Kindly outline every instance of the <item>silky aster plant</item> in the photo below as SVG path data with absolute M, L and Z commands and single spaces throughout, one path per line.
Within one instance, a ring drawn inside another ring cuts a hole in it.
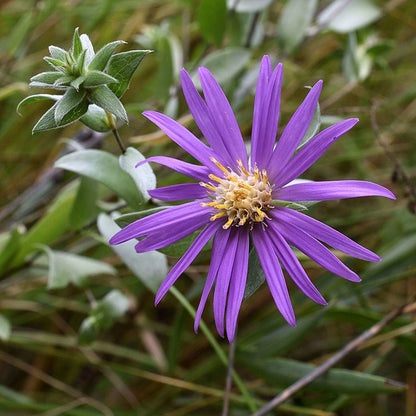
M 283 68 L 281 63 L 272 70 L 270 59 L 266 56 L 262 59 L 255 97 L 251 141 L 251 156 L 247 155 L 246 147 L 237 122 L 227 98 L 212 74 L 205 68 L 200 68 L 199 73 L 204 99 L 200 95 L 187 72 L 182 69 L 181 76 L 183 92 L 191 113 L 208 144 L 204 143 L 180 124 L 165 115 L 147 110 L 144 115 L 201 164 L 197 165 L 164 156 L 149 157 L 146 162 L 155 162 L 173 169 L 197 181 L 158 188 L 148 192 L 152 197 L 164 201 L 193 200 L 181 205 L 173 206 L 132 223 L 113 236 L 109 243 L 118 244 L 131 239 L 142 238 L 135 247 L 137 252 L 156 250 L 171 244 L 204 227 L 178 262 L 173 266 L 157 292 L 155 301 L 157 305 L 170 288 L 213 236 L 211 262 L 197 312 L 194 327 L 197 332 L 203 310 L 214 283 L 213 306 L 215 323 L 220 336 L 226 333 L 230 343 L 234 339 L 238 314 L 243 299 L 247 278 L 250 238 L 257 254 L 272 296 L 280 312 L 290 325 L 295 325 L 295 316 L 282 270 L 282 266 L 298 287 L 313 301 L 325 305 L 326 301 L 311 281 L 293 251 L 294 246 L 324 268 L 341 277 L 354 282 L 360 281 L 359 276 L 340 261 L 323 243 L 351 256 L 368 261 L 379 261 L 380 257 L 334 229 L 304 214 L 297 207 L 308 202 L 368 196 L 380 196 L 396 199 L 389 190 L 375 183 L 354 180 L 313 182 L 294 180 L 304 172 L 341 136 L 353 127 L 358 120 L 354 118 L 337 123 L 320 132 L 297 151 L 313 117 L 322 87 L 322 81 L 318 81 L 311 89 L 284 129 L 276 144 L 281 96 Z

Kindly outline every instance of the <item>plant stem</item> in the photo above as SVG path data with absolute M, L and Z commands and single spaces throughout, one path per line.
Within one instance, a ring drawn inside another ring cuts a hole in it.
M 229 405 L 230 397 L 232 382 L 232 376 L 234 364 L 235 351 L 236 341 L 236 333 L 233 341 L 230 345 L 228 364 L 227 371 L 226 382 L 224 396 L 222 416 L 228 416 Z
M 112 114 L 106 110 L 107 120 L 108 118 L 109 125 L 114 136 L 120 149 L 123 154 L 125 153 L 126 149 L 123 144 L 121 139 L 114 121 L 114 118 Z
M 200 324 L 200 328 L 213 348 L 221 362 L 228 367 L 228 361 L 227 357 L 216 340 L 203 321 L 201 319 Z M 244 398 L 248 406 L 253 413 L 257 410 L 255 403 L 253 399 L 246 388 L 243 382 L 238 375 L 233 369 L 232 372 L 232 378 L 234 382 L 240 391 Z M 170 293 L 176 297 L 176 298 L 189 313 L 194 319 L 196 314 L 195 310 L 189 302 L 175 287 L 170 287 Z
M 395 319 L 404 314 L 414 312 L 416 308 L 416 303 L 410 303 L 402 306 L 393 311 L 360 335 L 351 341 L 343 348 L 311 372 L 287 388 L 268 403 L 252 416 L 264 416 L 276 407 L 281 404 L 301 389 L 322 375 L 343 358 L 379 332 Z

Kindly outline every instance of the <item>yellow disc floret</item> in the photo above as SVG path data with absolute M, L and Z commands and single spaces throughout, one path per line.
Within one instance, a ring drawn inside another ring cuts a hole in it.
M 251 172 L 245 168 L 240 160 L 238 160 L 239 171 L 237 172 L 226 168 L 219 162 L 215 158 L 210 158 L 223 173 L 223 178 L 210 173 L 209 177 L 213 182 L 205 183 L 201 182 L 200 185 L 206 188 L 213 201 L 208 203 L 203 203 L 200 205 L 211 207 L 217 211 L 211 218 L 211 221 L 227 216 L 228 218 L 227 222 L 222 227 L 227 230 L 231 225 L 242 226 L 248 223 L 252 228 L 255 223 L 262 223 L 268 217 L 267 213 L 272 207 L 271 202 L 272 196 L 272 187 L 268 181 L 266 170 L 259 171 L 256 167 Z

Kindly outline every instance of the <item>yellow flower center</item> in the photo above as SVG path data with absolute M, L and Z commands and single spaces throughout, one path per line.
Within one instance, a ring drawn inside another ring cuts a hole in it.
M 243 165 L 240 159 L 237 161 L 239 166 L 239 173 L 226 168 L 219 162 L 213 158 L 210 159 L 220 168 L 223 173 L 223 179 L 210 173 L 209 177 L 213 182 L 207 183 L 201 182 L 200 185 L 208 189 L 208 194 L 214 201 L 207 203 L 201 203 L 202 206 L 210 206 L 219 212 L 211 217 L 211 221 L 227 216 L 228 220 L 222 228 L 227 229 L 232 225 L 241 226 L 247 223 L 253 227 L 254 223 L 262 223 L 266 218 L 270 219 L 267 215 L 268 210 L 272 208 L 271 201 L 272 187 L 268 181 L 267 174 L 265 170 L 260 171 L 255 167 L 252 172 L 247 170 Z

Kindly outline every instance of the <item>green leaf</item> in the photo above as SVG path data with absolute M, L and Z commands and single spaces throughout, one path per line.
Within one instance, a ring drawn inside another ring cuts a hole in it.
M 62 72 L 53 71 L 49 71 L 47 72 L 43 72 L 34 76 L 30 78 L 31 83 L 28 85 L 33 86 L 32 82 L 37 83 L 43 83 L 53 85 L 57 79 L 61 78 L 62 76 Z
M 210 43 L 220 46 L 223 38 L 226 26 L 227 9 L 226 4 L 226 0 L 201 0 L 201 1 L 197 10 L 197 18 L 200 31 L 206 40 Z
M 262 336 L 253 337 L 254 341 L 244 348 L 245 353 L 251 353 L 261 352 L 262 357 L 276 357 L 290 351 L 301 343 L 308 335 L 314 331 L 328 309 L 324 309 L 312 315 L 297 319 L 297 324 L 295 328 L 288 325 L 283 325 L 267 332 L 267 334 Z
M 19 251 L 13 260 L 11 267 L 16 267 L 23 263 L 27 255 L 36 250 L 38 244 L 50 245 L 53 243 L 66 232 L 72 228 L 69 220 L 74 200 L 75 200 L 77 188 L 80 184 L 77 182 L 73 182 L 62 190 L 49 206 L 45 215 L 39 219 L 36 223 L 25 235 L 21 237 L 21 242 Z
M 271 4 L 273 0 L 227 0 L 227 6 L 229 10 L 234 10 L 240 13 L 252 13 L 261 11 L 267 7 Z
M 228 47 L 214 52 L 208 55 L 203 59 L 201 61 L 200 66 L 203 66 L 210 70 L 220 85 L 233 79 L 247 64 L 249 62 L 251 53 L 246 49 L 238 47 Z M 192 74 L 192 78 L 197 88 L 201 88 L 199 79 L 195 70 Z
M 100 331 L 100 327 L 99 323 L 95 317 L 89 316 L 82 321 L 78 334 L 78 344 L 83 345 L 88 345 L 97 339 Z
M 44 57 L 43 59 L 49 64 L 56 70 L 62 72 L 62 73 L 65 72 L 64 67 L 66 66 L 65 62 L 49 57 Z
M 26 104 L 39 101 L 48 100 L 52 100 L 57 101 L 61 99 L 62 95 L 42 94 L 35 94 L 37 95 L 32 95 L 28 97 L 27 97 L 20 102 L 17 107 L 17 111 L 20 115 L 20 112 L 21 108 L 25 106 Z
M 317 19 L 318 24 L 325 24 L 329 22 L 328 27 L 334 31 L 340 33 L 347 33 L 355 31 L 369 25 L 380 18 L 382 14 L 380 8 L 370 0 L 353 0 L 346 2 L 343 0 L 337 0 L 330 3 L 319 15 Z
M 11 326 L 9 321 L 4 315 L 0 314 L 0 340 L 5 341 L 6 341 L 10 338 L 11 332 Z
M 125 153 L 119 157 L 119 163 L 121 168 L 130 175 L 136 184 L 138 190 L 143 199 L 143 203 L 150 199 L 150 196 L 147 191 L 156 188 L 156 177 L 149 163 L 146 163 L 136 168 L 137 164 L 146 158 L 136 149 L 132 147 L 128 147 Z
M 123 41 L 115 41 L 107 44 L 99 50 L 93 58 L 88 67 L 89 70 L 93 70 L 102 71 L 104 70 L 110 58 L 117 47 L 122 44 L 127 43 Z
M 404 390 L 405 386 L 400 383 L 382 377 L 356 371 L 341 369 L 331 369 L 327 373 L 310 383 L 305 389 L 312 390 L 318 390 L 340 394 L 368 394 L 391 393 L 399 392 Z M 240 364 L 245 366 L 258 376 L 273 386 L 280 386 L 285 387 L 294 383 L 314 370 L 316 366 L 291 359 L 255 357 L 251 355 L 240 360 Z
M 105 328 L 111 326 L 112 322 L 117 319 L 121 318 L 128 310 L 130 305 L 129 299 L 119 291 L 115 289 L 108 293 L 101 301 L 97 302 L 96 306 L 91 314 L 97 319 L 101 326 Z
M 316 135 L 320 128 L 321 122 L 320 106 L 318 102 L 313 116 L 313 117 L 303 138 L 298 148 L 299 149 L 302 147 Z
M 87 75 L 85 77 L 84 86 L 85 88 L 114 83 L 118 83 L 117 79 L 103 72 L 95 70 L 90 70 L 92 71 L 88 71 Z
M 347 46 L 344 51 L 343 62 L 342 60 L 343 67 L 343 71 L 348 80 L 352 82 L 362 81 L 366 79 L 370 74 L 373 63 L 373 59 L 368 53 L 367 47 L 365 43 L 361 45 L 357 43 L 357 38 L 356 33 L 349 33 Z
M 258 290 L 265 280 L 265 276 L 261 266 L 260 261 L 257 255 L 255 248 L 253 247 L 250 251 L 249 256 L 249 260 L 246 285 L 243 301 L 247 299 Z
M 74 32 L 73 38 L 72 51 L 73 55 L 75 59 L 78 59 L 83 50 L 82 44 L 79 33 L 79 28 L 76 28 Z
M 106 70 L 107 73 L 117 79 L 120 83 L 116 84 L 111 84 L 110 88 L 117 97 L 121 97 L 127 89 L 130 83 L 131 78 L 141 62 L 146 55 L 152 51 L 149 50 L 131 50 L 133 51 L 124 52 L 113 55 L 109 61 Z
M 53 129 L 60 127 L 63 127 L 57 125 L 55 119 L 55 111 L 57 104 L 56 102 L 47 112 L 43 114 L 43 115 L 32 129 L 32 134 L 36 132 Z
M 135 239 L 115 246 L 111 246 L 113 250 L 117 253 L 124 263 L 139 280 L 150 290 L 155 293 L 163 280 L 166 276 L 168 271 L 167 261 L 165 255 L 156 251 L 152 251 L 144 253 L 136 253 L 135 248 Z M 97 225 L 102 236 L 108 241 L 120 229 L 112 218 L 105 214 L 99 214 Z
M 66 124 L 74 121 L 81 117 L 86 112 L 88 108 L 88 104 L 85 99 L 86 95 L 86 91 L 78 91 L 74 88 L 69 88 L 61 99 L 57 102 L 55 110 L 55 120 L 57 125 Z
M 103 262 L 82 256 L 60 251 L 55 251 L 46 246 L 41 246 L 41 248 L 46 254 L 48 258 L 49 269 L 48 282 L 48 289 L 64 288 L 70 283 L 80 287 L 86 286 L 87 281 L 87 277 L 96 275 L 105 274 L 115 275 L 116 273 L 115 269 L 109 265 Z M 39 264 L 44 264 L 44 261 L 41 259 L 36 261 Z
M 0 234 L 0 271 L 4 271 L 8 269 L 10 265 L 12 259 L 18 251 L 20 247 L 21 237 L 22 235 L 18 228 L 18 226 L 14 226 L 9 232 Z
M 66 60 L 67 52 L 63 49 L 62 48 L 51 45 L 50 47 L 49 45 L 49 50 L 51 57 L 55 59 L 63 62 Z
M 103 85 L 96 88 L 89 92 L 88 97 L 91 103 L 95 104 L 113 114 L 117 117 L 123 120 L 128 124 L 128 119 L 127 114 L 124 107 L 120 101 L 107 85 Z M 113 85 L 119 85 L 117 84 L 110 84 Z
M 277 26 L 277 32 L 278 42 L 285 52 L 290 53 L 294 51 L 298 45 L 302 42 L 306 35 L 309 27 L 310 26 L 318 4 L 317 0 L 289 0 L 286 4 L 280 16 Z
M 15 56 L 25 43 L 28 35 L 32 27 L 32 24 L 35 25 L 34 18 L 34 11 L 29 8 L 24 13 L 20 13 L 18 21 L 13 24 L 9 30 L 5 39 L 7 46 L 8 51 L 11 56 Z M 3 43 L 3 49 L 4 47 L 4 42 Z
M 70 216 L 70 220 L 74 227 L 78 229 L 86 225 L 95 219 L 99 211 L 96 204 L 98 197 L 98 189 L 96 181 L 85 176 L 82 176 L 80 183 Z
M 64 156 L 55 162 L 55 167 L 68 170 L 95 180 L 105 185 L 126 201 L 133 208 L 141 205 L 143 201 L 143 197 L 139 193 L 133 180 L 129 175 L 120 168 L 117 158 L 113 155 L 104 151 L 91 149 L 78 151 Z
M 107 132 L 111 130 L 111 126 L 109 126 L 108 121 L 107 115 L 103 109 L 94 104 L 90 104 L 87 111 L 80 119 L 80 121 L 93 130 L 99 132 Z
M 72 86 L 77 92 L 79 91 L 79 87 L 82 85 L 85 80 L 86 77 L 84 76 L 80 76 L 70 81 L 70 86 Z
M 80 42 L 81 40 L 82 47 L 85 52 L 85 66 L 88 67 L 94 56 L 94 49 L 90 39 L 88 35 L 84 34 L 83 33 L 80 37 Z

